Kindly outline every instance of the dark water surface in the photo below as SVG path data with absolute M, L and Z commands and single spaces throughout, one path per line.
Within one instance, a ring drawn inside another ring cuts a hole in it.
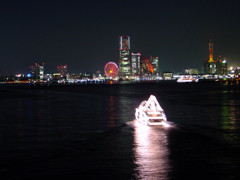
M 240 179 L 240 118 L 240 85 L 226 85 L 218 83 L 192 83 L 178 84 L 174 82 L 161 82 L 156 84 L 96 85 L 62 86 L 50 87 L 26 87 L 14 86 L 8 87 L 0 86 L 0 177 L 4 179 L 51 179 L 55 178 L 82 179 L 189 179 Z M 134 119 L 134 110 L 142 101 L 147 99 L 151 94 L 155 95 L 166 113 L 168 120 L 173 123 L 171 128 L 148 127 L 138 123 Z

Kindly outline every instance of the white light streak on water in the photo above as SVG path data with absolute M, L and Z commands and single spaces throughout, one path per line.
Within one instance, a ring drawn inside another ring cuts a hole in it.
M 151 179 L 166 180 L 168 175 L 169 166 L 168 157 L 169 151 L 167 147 L 168 144 L 167 133 L 166 129 L 164 128 L 146 126 L 136 121 L 134 121 L 134 126 L 135 130 L 134 137 L 134 141 L 135 145 L 134 150 L 135 158 L 136 170 L 137 172 L 136 177 L 139 179 Z

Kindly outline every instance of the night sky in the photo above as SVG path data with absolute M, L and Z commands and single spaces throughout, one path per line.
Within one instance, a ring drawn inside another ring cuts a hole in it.
M 139 52 L 145 56 L 159 56 L 160 66 L 160 72 L 167 71 L 173 71 L 177 72 L 182 71 L 186 68 L 196 68 L 201 69 L 204 60 L 208 58 L 208 47 L 209 39 L 213 39 L 214 45 L 214 59 L 220 56 L 227 58 L 229 65 L 240 66 L 240 10 L 238 1 L 225 0 L 177 1 L 172 0 L 164 1 L 119 1 L 115 2 L 103 1 L 47 1 L 49 2 L 39 1 L 32 2 L 24 1 L 11 1 L 1 2 L 0 9 L 0 35 L 1 39 L 0 44 L 0 73 L 27 73 L 31 70 L 27 67 L 36 62 L 45 62 L 45 73 L 52 73 L 57 72 L 56 66 L 63 64 L 68 64 L 70 73 L 89 72 L 103 71 L 105 64 L 110 61 L 118 62 L 119 52 L 119 35 L 128 35 L 131 39 L 131 52 Z

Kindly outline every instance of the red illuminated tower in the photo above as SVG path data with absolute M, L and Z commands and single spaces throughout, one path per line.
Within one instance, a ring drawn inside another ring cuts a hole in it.
M 215 74 L 217 69 L 217 66 L 215 61 L 214 63 L 213 56 L 213 44 L 212 39 L 210 39 L 209 46 L 209 59 L 207 60 L 206 61 L 204 65 L 204 72 L 207 74 Z
M 207 62 L 212 63 L 214 62 L 213 57 L 213 44 L 212 39 L 210 39 L 209 46 L 209 61 Z

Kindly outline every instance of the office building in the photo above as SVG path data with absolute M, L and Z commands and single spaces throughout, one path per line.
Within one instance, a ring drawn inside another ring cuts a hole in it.
M 131 57 L 132 55 L 131 59 L 132 63 L 131 61 L 132 68 L 131 66 L 132 70 L 131 68 L 132 72 L 132 77 L 135 78 L 139 78 L 140 76 L 140 61 L 141 55 L 138 51 L 138 53 L 131 53 Z
M 158 75 L 159 73 L 159 60 L 158 56 L 155 57 L 151 56 L 150 59 L 153 66 L 154 74 L 154 75 Z
M 43 65 L 41 65 L 37 63 L 36 62 L 33 66 L 29 66 L 29 67 L 31 70 L 31 78 L 36 80 L 38 79 L 42 80 L 44 77 L 44 63 L 41 64 Z
M 131 74 L 131 69 L 130 52 L 130 37 L 128 36 L 120 36 L 120 41 L 119 58 L 119 74 L 119 78 L 123 79 L 127 79 L 130 78 Z
M 68 69 L 68 65 L 64 64 L 66 65 L 61 65 L 57 66 L 58 73 L 60 73 L 62 77 L 67 75 Z

